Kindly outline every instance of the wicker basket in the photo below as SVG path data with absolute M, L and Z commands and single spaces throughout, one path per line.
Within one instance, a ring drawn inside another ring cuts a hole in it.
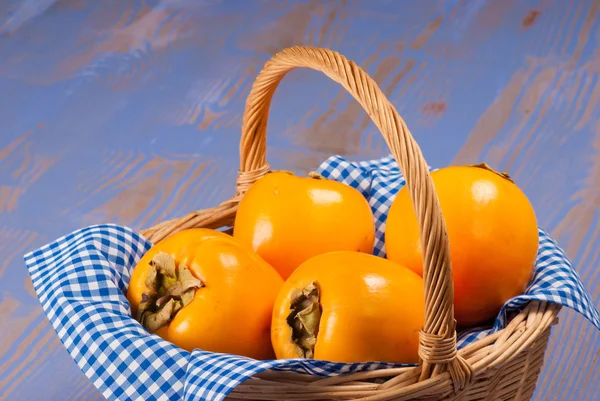
M 326 378 L 297 373 L 273 371 L 263 372 L 241 384 L 230 394 L 229 399 L 276 400 L 442 400 L 529 400 L 533 394 L 541 367 L 551 328 L 556 322 L 560 306 L 543 302 L 530 302 L 505 328 L 458 351 L 456 347 L 456 326 L 453 310 L 453 287 L 449 249 L 445 224 L 427 165 L 419 148 L 403 120 L 373 80 L 353 62 L 332 50 L 310 47 L 293 47 L 282 51 L 268 61 L 254 83 L 246 103 L 240 148 L 241 165 L 235 197 L 217 207 L 188 214 L 181 218 L 165 221 L 141 233 L 155 243 L 181 230 L 194 227 L 218 228 L 231 226 L 241 197 L 252 183 L 270 171 L 266 158 L 266 130 L 270 101 L 281 79 L 294 68 L 305 67 L 320 71 L 343 86 L 362 106 L 382 133 L 406 180 L 420 226 L 424 254 L 425 324 L 420 334 L 419 354 L 421 359 L 420 366 L 371 371 Z

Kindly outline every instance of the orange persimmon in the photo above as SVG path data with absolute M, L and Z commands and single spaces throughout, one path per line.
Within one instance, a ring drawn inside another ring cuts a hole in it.
M 431 173 L 432 178 L 447 227 L 450 248 L 455 294 L 454 300 L 455 316 L 460 326 L 471 326 L 493 319 L 507 300 L 522 293 L 531 279 L 538 249 L 538 229 L 534 210 L 525 194 L 510 179 L 506 174 L 493 171 L 485 164 L 474 166 L 453 166 L 440 169 Z M 385 238 L 387 258 L 403 265 L 422 275 L 422 253 L 417 222 L 408 191 L 405 187 L 400 190 L 392 204 L 387 218 Z
M 332 251 L 341 251 L 345 250 L 372 253 L 374 244 L 375 226 L 370 206 L 364 196 L 357 190 L 342 183 L 317 177 L 300 177 L 288 172 L 272 172 L 255 182 L 241 200 L 234 224 L 234 237 L 250 246 L 286 279 L 299 265 L 313 256 Z
M 416 363 L 419 359 L 418 354 L 419 332 L 424 323 L 424 299 L 423 280 L 413 271 L 388 260 L 360 252 L 340 251 L 315 256 L 298 267 L 286 281 L 280 291 L 274 306 L 271 333 L 272 343 L 277 357 L 281 359 L 296 358 L 309 358 L 348 363 L 374 361 L 402 363 Z
M 198 348 L 206 351 L 236 354 L 259 359 L 268 359 L 274 357 L 270 339 L 270 323 L 273 304 L 283 281 L 276 271 L 253 251 L 230 236 L 215 230 L 203 229 L 188 229 L 175 234 L 153 246 L 142 258 L 134 269 L 128 289 L 127 297 L 131 305 L 133 315 L 150 331 L 188 351 Z

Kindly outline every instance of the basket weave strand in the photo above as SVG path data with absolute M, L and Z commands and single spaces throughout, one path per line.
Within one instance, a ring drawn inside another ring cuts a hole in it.
M 240 168 L 235 196 L 217 207 L 196 212 L 164 222 L 141 233 L 155 243 L 181 230 L 194 227 L 218 228 L 231 225 L 240 200 L 251 184 L 270 171 L 266 158 L 266 129 L 271 99 L 279 83 L 288 72 L 297 67 L 305 67 L 320 71 L 343 86 L 363 107 L 383 135 L 405 178 L 419 225 L 423 252 L 423 273 L 425 296 L 425 324 L 420 334 L 419 351 L 421 366 L 355 373 L 331 378 L 319 378 L 297 373 L 270 371 L 259 374 L 243 383 L 232 392 L 229 399 L 281 400 L 360 399 L 365 401 L 386 400 L 446 399 L 457 400 L 509 399 L 526 400 L 533 394 L 551 327 L 556 321 L 559 305 L 533 301 L 503 329 L 458 351 L 456 347 L 456 325 L 453 314 L 453 284 L 446 227 L 428 168 L 420 149 L 403 120 L 373 80 L 353 62 L 336 52 L 327 49 L 307 47 L 292 47 L 279 52 L 267 62 L 255 81 L 246 102 L 240 146 Z M 387 379 L 382 383 L 373 383 L 372 379 Z

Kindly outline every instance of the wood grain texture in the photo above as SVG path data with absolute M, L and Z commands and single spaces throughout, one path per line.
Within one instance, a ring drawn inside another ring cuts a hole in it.
M 238 163 L 238 144 L 244 100 L 261 65 L 275 52 L 285 46 L 310 45 L 331 47 L 352 59 L 373 76 L 407 122 L 431 167 L 486 161 L 495 168 L 509 171 L 533 202 L 541 226 L 550 231 L 567 252 L 597 303 L 600 295 L 600 0 L 589 0 L 363 1 L 185 0 L 6 0 L 0 8 L 0 299 L 0 400 L 99 400 L 103 398 L 65 352 L 39 305 L 21 259 L 25 252 L 83 226 L 109 221 L 141 228 L 188 211 L 213 206 L 232 195 Z M 388 154 L 384 143 L 358 105 L 329 79 L 308 71 L 293 71 L 276 92 L 269 122 L 269 161 L 273 166 L 307 173 L 332 153 L 363 160 Z M 600 391 L 600 334 L 576 313 L 565 310 L 551 338 L 547 361 L 533 399 L 595 401 Z

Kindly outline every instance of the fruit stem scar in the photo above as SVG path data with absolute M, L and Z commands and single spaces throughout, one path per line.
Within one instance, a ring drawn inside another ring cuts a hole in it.
M 314 359 L 314 348 L 316 343 L 322 311 L 320 303 L 320 295 L 318 283 L 314 282 L 301 290 L 295 290 L 291 297 L 290 312 L 286 320 L 288 325 L 292 329 L 291 340 L 295 346 L 295 350 L 298 356 L 302 358 Z
M 159 251 L 150 262 L 150 269 L 145 282 L 148 291 L 143 292 L 137 315 L 137 319 L 149 332 L 153 332 L 170 323 L 179 310 L 191 302 L 196 290 L 204 286 L 203 282 L 193 276 L 188 267 L 180 263 L 177 268 L 174 260 L 167 252 Z
M 471 167 L 475 167 L 484 169 L 492 172 L 509 181 L 512 183 L 514 183 L 513 179 L 510 176 L 508 172 L 500 172 L 495 170 L 485 162 L 482 162 L 482 163 L 471 165 Z

